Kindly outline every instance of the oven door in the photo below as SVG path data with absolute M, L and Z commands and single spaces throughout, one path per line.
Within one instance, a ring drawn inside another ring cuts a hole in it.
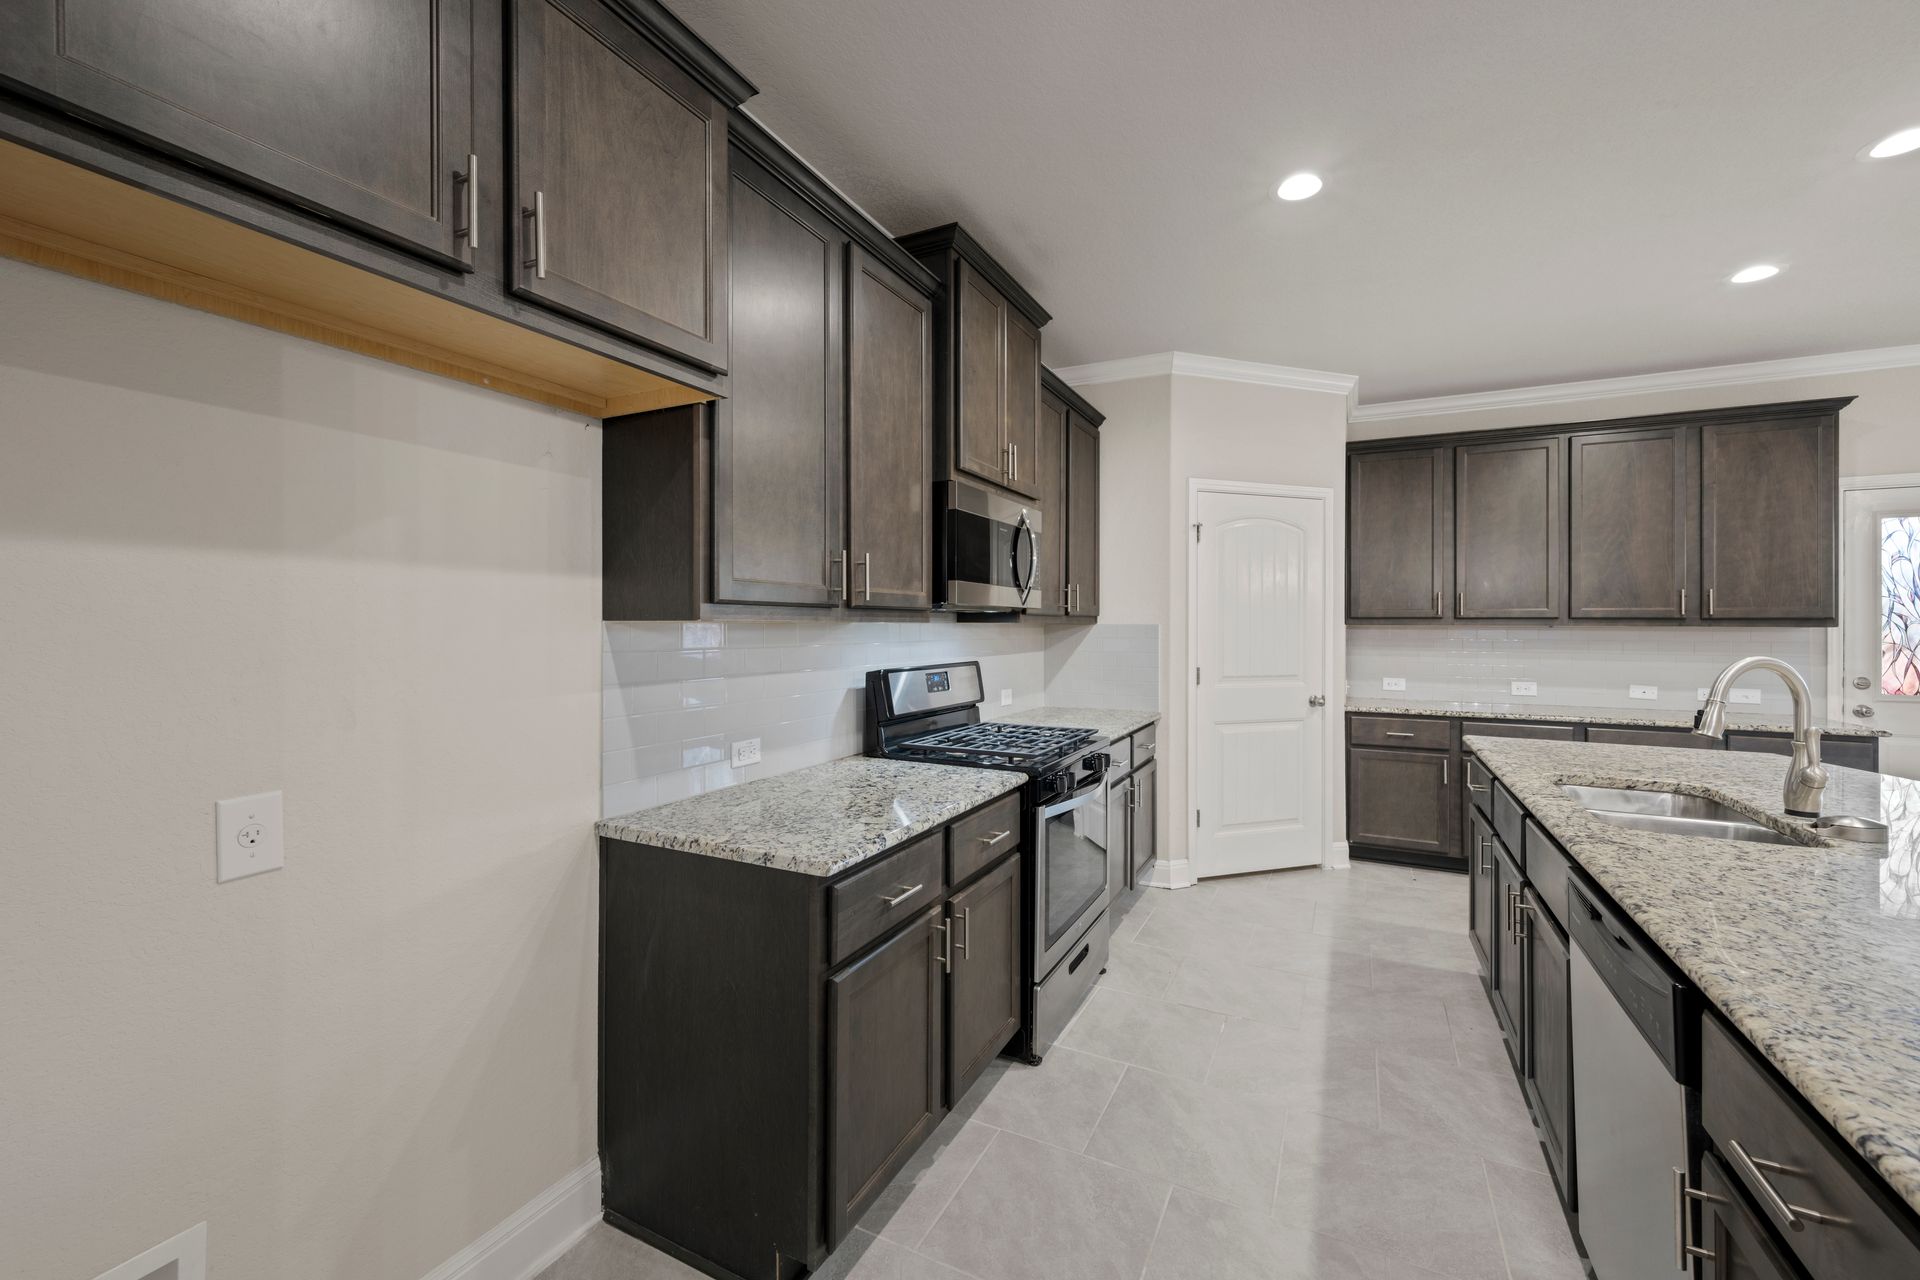
M 1109 811 L 1104 772 L 1071 795 L 1038 809 L 1035 844 L 1036 889 L 1035 896 L 1036 980 L 1044 979 L 1083 933 L 1085 928 L 1106 906 L 1110 893 L 1112 866 L 1109 856 Z
M 947 505 L 941 525 L 940 551 L 943 580 L 939 603 L 953 610 L 1003 611 L 1024 608 L 1032 597 L 1039 571 L 1038 541 L 1041 534 L 1041 512 L 968 485 L 948 485 Z

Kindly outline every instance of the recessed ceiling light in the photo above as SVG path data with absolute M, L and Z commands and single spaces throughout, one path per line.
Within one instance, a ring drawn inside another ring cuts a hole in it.
M 1920 126 L 1902 130 L 1883 139 L 1867 150 L 1866 155 L 1873 159 L 1889 158 L 1920 150 Z
M 1780 267 L 1768 264 L 1756 264 L 1737 271 L 1729 278 L 1731 283 L 1742 284 L 1757 282 L 1773 277 L 1779 273 Z
M 1307 199 L 1317 194 L 1323 188 L 1323 181 L 1316 175 L 1309 172 L 1300 172 L 1283 179 L 1276 190 L 1278 198 L 1285 201 L 1297 201 Z

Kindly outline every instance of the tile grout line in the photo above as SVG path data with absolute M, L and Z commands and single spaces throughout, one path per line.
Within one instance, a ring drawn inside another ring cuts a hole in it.
M 1087 1138 L 1080 1149 L 1080 1154 L 1086 1154 L 1092 1140 L 1111 1105 L 1113 1098 L 1117 1096 L 1120 1087 L 1128 1072 L 1134 1069 L 1131 1064 L 1124 1064 L 1122 1072 L 1115 1079 L 1114 1084 L 1094 1124 L 1089 1130 Z
M 963 1132 L 965 1124 L 981 1123 L 993 1134 L 968 1166 L 965 1174 L 957 1180 L 954 1187 L 921 1234 L 908 1248 L 915 1253 L 919 1253 L 919 1246 L 925 1242 L 984 1158 L 987 1152 L 998 1140 L 1004 1130 L 975 1120 L 969 1117 L 962 1126 Z
M 1486 1157 L 1481 1156 L 1483 1175 L 1483 1184 L 1486 1189 L 1497 1240 L 1500 1244 L 1503 1263 L 1511 1280 L 1514 1280 L 1513 1262 L 1507 1248 L 1498 1210 L 1498 1203 L 1491 1184 L 1491 1177 Z
M 1169 1182 L 1166 1197 L 1156 1221 L 1155 1231 L 1149 1241 L 1148 1248 L 1143 1256 L 1138 1276 L 1143 1277 L 1152 1260 L 1153 1251 L 1169 1210 L 1172 1196 L 1178 1184 Z

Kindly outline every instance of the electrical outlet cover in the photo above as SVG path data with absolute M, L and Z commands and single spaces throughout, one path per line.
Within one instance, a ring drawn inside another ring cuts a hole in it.
M 738 768 L 760 763 L 762 756 L 760 739 L 758 737 L 732 742 L 730 758 L 732 766 Z
M 275 791 L 216 802 L 216 881 L 221 883 L 284 868 L 283 796 L 281 792 Z
M 1383 677 L 1382 682 L 1382 690 L 1390 692 L 1404 692 L 1408 686 L 1405 678 L 1397 677 Z
M 1629 698 L 1644 700 L 1656 700 L 1659 695 L 1658 687 L 1651 685 L 1630 685 L 1628 692 Z
M 1762 700 L 1761 692 L 1756 689 L 1749 689 L 1736 687 L 1731 692 L 1731 702 L 1738 704 L 1759 704 Z
M 1005 706 L 1011 706 L 1013 701 L 1013 690 L 1010 688 L 1003 688 L 1000 692 L 1000 705 Z
M 1533 697 L 1538 695 L 1538 686 L 1536 681 L 1510 681 L 1510 691 L 1513 696 Z

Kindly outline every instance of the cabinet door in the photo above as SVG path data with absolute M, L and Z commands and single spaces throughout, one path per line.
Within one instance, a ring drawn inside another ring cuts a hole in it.
M 1572 436 L 1569 441 L 1568 538 L 1568 617 L 1577 619 L 1687 617 L 1686 591 L 1691 530 L 1689 433 L 1680 427 L 1656 430 L 1604 432 Z
M 727 367 L 727 155 L 725 107 L 599 0 L 513 0 L 514 259 L 511 276 L 517 291 L 715 370 Z
M 858 247 L 851 249 L 848 279 L 848 380 L 847 543 L 852 603 L 858 607 L 926 609 L 931 603 L 932 302 Z
M 1496 892 L 1494 908 L 1498 915 L 1494 940 L 1493 1002 L 1496 1015 L 1507 1039 L 1508 1049 L 1523 1077 L 1527 1069 L 1526 1055 L 1525 1020 L 1527 977 L 1523 935 L 1515 926 L 1518 905 L 1525 886 L 1519 867 L 1496 834 L 1489 845 L 1495 865 L 1494 878 Z
M 1067 440 L 1067 529 L 1068 581 L 1072 589 L 1068 612 L 1077 617 L 1097 617 L 1099 609 L 1100 471 L 1098 429 L 1078 415 L 1070 413 Z
M 949 1105 L 955 1105 L 1020 1028 L 1022 984 L 1020 856 L 1006 858 L 974 884 L 954 895 L 949 904 L 949 924 L 954 930 L 948 1046 Z
M 956 335 L 956 415 L 953 429 L 952 452 L 956 467 L 999 486 L 1009 482 L 1005 433 L 1007 397 L 1006 332 L 1012 308 L 999 292 L 976 275 L 964 262 L 957 267 L 954 319 Z
M 1006 308 L 1005 351 L 1006 384 L 1004 437 L 1008 448 L 1009 487 L 1031 499 L 1040 497 L 1042 480 L 1041 451 L 1039 447 L 1041 347 L 1041 333 L 1022 314 L 1010 306 Z
M 845 426 L 843 420 L 843 237 L 807 203 L 745 156 L 735 154 L 730 182 L 733 360 L 730 395 L 714 403 L 713 476 L 713 599 L 720 602 L 828 605 L 842 601 Z
M 1351 620 L 1437 619 L 1445 617 L 1452 595 L 1450 537 L 1452 491 L 1451 448 L 1421 449 L 1350 455 L 1348 466 L 1348 506 L 1347 613 Z
M 1571 1212 L 1576 1206 L 1572 1156 L 1573 1132 L 1569 942 L 1530 887 L 1524 893 L 1520 924 L 1526 968 L 1525 1081 L 1549 1164 L 1564 1203 Z
M 1133 796 L 1130 828 L 1131 886 L 1138 887 L 1145 885 L 1152 874 L 1157 857 L 1157 762 L 1150 761 L 1135 773 L 1132 780 Z
M 110 0 L 26 0 L 0 7 L 0 78 L 164 149 L 460 266 L 471 264 L 466 177 L 475 136 L 472 0 L 313 0 L 305 4 L 236 4 L 212 0 L 149 0 L 131 5 Z M 483 160 L 478 179 L 496 189 L 502 178 L 496 156 Z
M 1067 407 L 1050 395 L 1042 394 L 1037 453 L 1042 521 L 1039 582 L 1027 606 L 1027 613 L 1053 615 L 1065 613 L 1068 573 L 1067 547 L 1069 528 L 1066 464 L 1069 426 Z
M 829 1247 L 837 1244 L 942 1117 L 942 948 L 945 927 L 941 907 L 934 907 L 859 962 L 829 976 L 827 997 L 830 1046 L 829 1187 Z
M 1695 1243 L 1708 1252 L 1700 1267 L 1700 1280 L 1799 1280 L 1803 1273 L 1775 1243 L 1770 1231 L 1736 1185 L 1736 1179 L 1712 1151 L 1703 1154 L 1700 1183 L 1699 1230 Z
M 1351 843 L 1455 856 L 1461 852 L 1455 826 L 1459 807 L 1452 783 L 1451 753 L 1354 747 L 1348 752 L 1348 824 Z
M 1496 899 L 1495 866 L 1492 845 L 1494 839 L 1490 822 L 1477 806 L 1469 806 L 1467 814 L 1467 834 L 1466 853 L 1469 877 L 1469 934 L 1480 965 L 1484 984 L 1492 987 L 1495 940 Z
M 1553 438 L 1458 447 L 1455 457 L 1455 617 L 1460 618 L 1557 618 L 1561 611 L 1561 579 L 1563 559 L 1561 440 Z
M 1703 617 L 1708 620 L 1798 620 L 1831 622 L 1837 615 L 1837 421 L 1832 416 L 1704 425 L 1701 430 L 1701 538 Z

